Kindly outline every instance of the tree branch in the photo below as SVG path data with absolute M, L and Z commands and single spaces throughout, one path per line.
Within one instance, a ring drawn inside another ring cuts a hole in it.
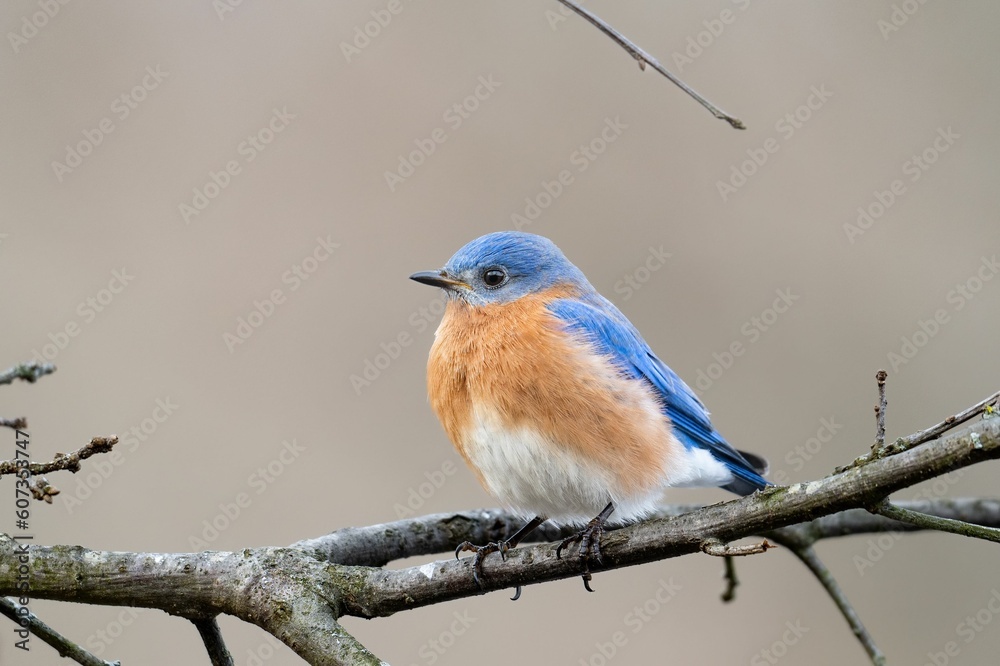
M 734 600 L 736 589 L 739 585 L 739 579 L 736 572 L 735 561 L 732 556 L 727 556 L 724 560 L 725 567 L 723 576 L 726 582 L 726 587 L 720 597 L 723 602 L 728 603 Z
M 377 568 L 390 559 L 449 550 L 464 539 L 480 542 L 509 534 L 516 518 L 498 510 L 419 518 L 380 526 L 348 529 L 286 548 L 255 548 L 233 553 L 157 554 L 90 551 L 80 547 L 26 546 L 0 535 L 0 596 L 18 590 L 17 562 L 26 556 L 31 563 L 30 598 L 158 608 L 189 619 L 204 620 L 223 612 L 252 623 L 274 635 L 312 665 L 379 664 L 379 660 L 344 630 L 337 620 L 344 615 L 371 618 L 482 593 L 473 581 L 469 559 L 443 561 L 397 570 Z M 943 438 L 891 455 L 880 457 L 820 480 L 767 489 L 750 496 L 707 507 L 673 507 L 660 518 L 609 531 L 602 540 L 602 563 L 589 563 L 594 572 L 699 552 L 707 543 L 724 555 L 733 553 L 718 545 L 757 535 L 781 544 L 792 543 L 799 557 L 818 539 L 866 531 L 906 530 L 920 527 L 865 513 L 894 492 L 924 480 L 986 460 L 1000 458 L 1000 419 L 990 417 Z M 556 559 L 552 543 L 510 550 L 505 561 L 488 558 L 483 582 L 490 590 L 540 583 L 579 575 L 577 558 Z M 955 500 L 905 505 L 909 508 L 988 526 L 1000 525 L 1000 500 Z M 565 529 L 541 529 L 539 538 L 556 541 Z
M 881 452 L 885 444 L 885 422 L 887 405 L 886 392 L 886 385 L 887 373 L 884 369 L 880 369 L 876 375 L 879 398 L 879 402 L 875 407 L 877 425 L 875 442 L 872 446 L 872 452 L 877 455 Z
M 95 437 L 87 444 L 70 454 L 57 453 L 52 461 L 47 463 L 31 462 L 27 468 L 32 475 L 40 475 L 62 470 L 68 470 L 74 473 L 81 469 L 81 461 L 97 454 L 110 452 L 119 440 L 115 434 L 108 437 Z M 0 476 L 18 473 L 19 469 L 13 460 L 0 461 Z
M 938 475 L 988 459 L 1000 458 L 1000 418 L 982 421 L 948 437 L 890 457 L 877 459 L 867 464 L 821 480 L 784 487 L 769 488 L 750 496 L 704 508 L 673 518 L 648 521 L 608 533 L 602 541 L 603 564 L 591 563 L 591 571 L 628 566 L 698 552 L 701 543 L 713 538 L 728 542 L 853 508 L 871 506 L 893 492 Z M 460 562 L 444 561 L 395 571 L 355 569 L 364 578 L 357 583 L 357 594 L 345 597 L 344 613 L 364 617 L 385 616 L 403 610 L 478 594 L 468 559 Z M 557 560 L 552 546 L 538 546 L 510 551 L 504 563 L 489 558 L 484 567 L 484 584 L 489 590 L 534 584 L 578 575 L 574 559 Z
M 102 553 L 77 547 L 26 547 L 34 561 L 47 563 L 33 571 L 31 596 L 38 598 L 160 608 L 185 617 L 207 617 L 224 611 L 275 630 L 276 616 L 285 616 L 288 609 L 264 618 L 253 604 L 269 597 L 268 606 L 300 603 L 300 596 L 322 597 L 340 613 L 369 617 L 387 615 L 405 609 L 478 594 L 468 561 L 447 561 L 392 571 L 368 567 L 325 564 L 309 556 L 322 554 L 315 540 L 289 548 L 249 549 L 240 553 L 162 554 Z M 888 494 L 931 477 L 981 461 L 1000 457 L 1000 419 L 984 420 L 946 438 L 818 481 L 768 489 L 751 496 L 669 517 L 652 520 L 608 532 L 602 544 L 604 567 L 591 563 L 593 569 L 609 569 L 699 552 L 702 543 L 715 538 L 726 543 L 748 536 L 769 535 L 780 528 L 854 508 L 872 506 Z M 577 576 L 574 558 L 556 560 L 551 544 L 509 551 L 506 563 L 487 559 L 485 582 L 492 590 Z M 390 555 L 409 555 L 446 550 L 474 534 L 458 527 L 478 523 L 480 517 L 493 518 L 485 532 L 493 532 L 511 517 L 497 511 L 448 516 L 432 536 L 390 535 L 386 538 L 410 545 Z M 370 534 L 387 526 L 350 531 L 362 544 L 349 544 L 342 531 L 324 540 L 342 543 L 344 558 L 359 559 L 358 552 L 371 547 Z M 840 525 L 821 520 L 804 527 L 813 538 L 844 533 L 844 520 L 837 517 Z M 11 557 L 0 559 L 0 594 L 13 592 L 15 580 Z M 853 514 L 849 521 L 858 524 L 898 525 L 877 517 L 862 519 Z M 284 574 L 265 592 L 258 583 L 276 571 Z M 0 553 L 12 554 L 17 545 L 5 538 Z M 982 502 L 976 505 L 997 513 L 996 503 Z M 308 579 L 316 589 L 304 589 Z M 964 509 L 962 504 L 951 505 L 957 511 Z
M 238 553 L 216 552 L 165 554 L 95 551 L 76 546 L 23 546 L 5 535 L 0 535 L 0 594 L 12 593 L 17 581 L 17 558 L 26 554 L 32 564 L 29 591 L 19 593 L 32 598 L 116 606 L 155 608 L 189 619 L 207 619 L 223 612 L 254 624 L 277 637 L 309 663 L 320 666 L 373 666 L 382 663 L 337 623 L 342 597 L 352 590 L 344 569 L 321 563 L 289 547 L 248 549 Z
M 84 666 L 121 666 L 119 662 L 108 662 L 97 657 L 62 635 L 50 627 L 27 609 L 21 611 L 22 615 L 18 615 L 18 606 L 9 599 L 0 596 L 0 615 L 6 616 L 17 624 L 24 626 L 22 622 L 26 623 L 31 635 L 36 636 L 56 650 L 60 656 L 69 658 Z
M 483 543 L 505 537 L 518 529 L 523 521 L 519 516 L 497 509 L 483 509 L 466 512 L 434 514 L 364 527 L 342 528 L 324 536 L 295 543 L 290 547 L 302 550 L 315 559 L 336 564 L 382 566 L 396 559 L 447 552 L 463 541 Z M 864 509 L 854 509 L 818 518 L 809 522 L 765 532 L 760 535 L 785 546 L 775 535 L 788 534 L 811 544 L 826 538 L 873 533 L 903 531 L 917 531 L 923 528 L 874 515 Z M 941 499 L 897 502 L 899 506 L 929 514 L 985 525 L 1000 527 L 1000 499 L 965 498 Z M 557 526 L 546 523 L 522 540 L 522 544 L 559 541 L 579 530 L 573 526 Z M 703 507 L 696 504 L 676 504 L 662 507 L 651 519 L 666 519 L 694 512 Z M 611 531 L 618 528 L 613 524 L 607 528 Z
M 905 451 L 936 438 L 963 423 L 985 413 L 985 417 L 996 418 L 997 410 L 1000 405 L 1000 390 L 987 398 L 929 428 L 898 439 L 893 443 L 882 448 L 878 453 L 872 452 L 858 458 L 848 465 L 836 469 L 837 474 L 850 468 L 866 464 L 875 458 Z
M 234 662 L 221 634 L 220 628 L 215 617 L 209 618 L 196 618 L 192 620 L 202 639 L 209 655 L 212 666 L 233 666 Z
M 886 663 L 885 656 L 877 646 L 856 612 L 830 571 L 816 554 L 812 546 L 807 545 L 803 547 L 793 547 L 792 551 L 810 570 L 823 586 L 845 618 L 849 626 L 868 654 L 874 666 L 882 666 Z
M 961 535 L 1000 543 L 1000 530 L 975 524 L 960 520 L 930 515 L 891 504 L 888 500 L 884 500 L 871 507 L 873 512 L 898 521 L 909 523 L 920 528 L 948 532 Z
M 724 112 L 702 96 L 665 68 L 653 57 L 619 32 L 599 17 L 571 0 L 557 0 L 589 22 L 610 38 L 638 61 L 640 69 L 644 70 L 647 63 L 703 106 L 717 118 L 724 120 L 736 129 L 746 129 L 744 123 L 739 119 Z
M 713 556 L 726 558 L 729 562 L 733 557 L 744 556 L 763 553 L 770 549 L 776 547 L 765 539 L 763 542 L 744 545 L 734 545 L 723 542 L 717 539 L 712 538 L 707 540 L 700 545 L 700 549 L 706 554 Z
M 0 373 L 0 385 L 10 384 L 16 379 L 20 379 L 29 383 L 33 383 L 43 376 L 53 373 L 56 369 L 55 365 L 48 363 L 38 363 L 37 360 L 18 364 Z
M 23 430 L 27 428 L 27 421 L 26 417 L 8 418 L 0 417 L 0 427 L 6 427 L 17 430 Z

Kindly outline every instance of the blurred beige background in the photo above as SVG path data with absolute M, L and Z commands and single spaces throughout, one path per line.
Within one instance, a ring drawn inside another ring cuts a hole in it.
M 341 527 L 395 520 L 411 501 L 417 514 L 492 505 L 454 453 L 425 401 L 424 364 L 437 322 L 436 294 L 406 276 L 442 265 L 463 243 L 485 232 L 515 227 L 549 236 L 634 322 L 661 356 L 702 394 L 720 430 L 741 447 L 768 455 L 780 482 L 816 479 L 861 453 L 872 439 L 876 368 L 889 368 L 889 437 L 926 427 L 997 389 L 1000 281 L 989 261 L 1000 249 L 996 155 L 1000 154 L 997 3 L 589 2 L 591 7 L 750 129 L 733 130 L 552 1 L 482 3 L 411 1 L 337 2 L 69 3 L 17 0 L 0 9 L 3 159 L 0 234 L 4 368 L 40 353 L 60 369 L 37 384 L 3 387 L 2 416 L 28 416 L 36 458 L 76 448 L 95 435 L 124 434 L 118 462 L 49 478 L 64 491 L 55 505 L 32 508 L 39 542 L 137 551 L 181 551 L 285 544 Z M 864 654 L 817 583 L 789 553 L 779 551 L 741 561 L 738 600 L 722 605 L 721 561 L 690 557 L 598 575 L 589 596 L 576 579 L 529 588 L 515 605 L 501 592 L 371 621 L 345 620 L 367 646 L 392 664 L 758 664 L 866 664 Z M 879 542 L 863 537 L 823 543 L 819 549 L 893 664 L 925 664 L 954 640 L 948 664 L 993 664 L 1000 649 L 1000 622 L 987 605 L 1000 588 L 996 546 L 933 533 Z M 106 658 L 129 664 L 208 663 L 192 625 L 162 613 L 35 602 L 40 617 Z M 224 617 L 222 626 L 238 665 L 302 663 L 255 628 Z M 993 495 L 996 465 L 982 465 L 950 483 L 899 494 Z M 0 664 L 63 663 L 37 639 L 29 656 L 14 650 L 8 629 L 0 633 Z M 436 135 L 435 151 L 391 188 L 385 174 Z M 674 501 L 723 501 L 723 492 L 677 491 Z M 620 630 L 628 639 L 608 660 L 598 648 Z M 243 492 L 251 501 L 230 521 L 222 510 Z M 553 200 L 546 192 L 565 170 L 567 183 Z M 13 434 L 0 433 L 3 458 L 13 454 Z M 655 600 L 661 583 L 676 590 L 665 605 Z M 4 510 L 0 530 L 14 529 Z

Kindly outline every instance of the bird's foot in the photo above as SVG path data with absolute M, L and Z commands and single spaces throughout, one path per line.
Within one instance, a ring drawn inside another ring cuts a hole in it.
M 511 549 L 517 546 L 517 544 L 546 520 L 545 516 L 538 515 L 533 518 L 508 539 L 503 541 L 491 542 L 483 546 L 477 546 L 468 541 L 459 544 L 455 551 L 456 559 L 462 551 L 472 551 L 476 553 L 473 562 L 474 580 L 481 591 L 485 591 L 481 580 L 483 572 L 482 567 L 483 560 L 490 552 L 499 552 L 502 559 L 506 560 L 506 553 Z M 515 601 L 521 596 L 521 586 L 517 585 L 514 597 L 510 600 Z
M 604 516 L 598 516 L 590 521 L 583 530 L 563 540 L 556 550 L 557 559 L 561 559 L 561 551 L 570 544 L 578 541 L 580 544 L 578 552 L 583 571 L 582 576 L 585 588 L 589 592 L 595 591 L 589 586 L 592 578 L 589 566 L 591 560 L 600 565 L 602 561 L 600 547 L 600 539 L 604 532 Z
M 506 559 L 506 554 L 512 546 L 509 540 L 502 541 L 490 542 L 482 546 L 478 546 L 468 541 L 463 542 L 456 547 L 455 554 L 457 560 L 461 552 L 474 552 L 475 554 L 473 561 L 473 577 L 475 582 L 481 591 L 485 591 L 482 581 L 483 569 L 482 571 L 483 561 L 488 554 L 495 552 L 499 552 L 503 561 Z M 520 588 L 518 588 L 515 598 L 520 595 Z

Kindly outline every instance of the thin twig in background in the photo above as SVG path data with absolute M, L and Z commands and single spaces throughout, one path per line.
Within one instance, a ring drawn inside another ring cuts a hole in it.
M 890 447 L 896 450 L 905 450 L 936 438 L 945 432 L 954 428 L 962 423 L 982 414 L 991 407 L 995 409 L 1000 403 L 1000 390 L 989 397 L 927 429 L 896 440 Z
M 212 666 L 234 666 L 232 656 L 225 644 L 216 617 L 193 619 L 192 620 L 202 638 L 211 661 Z
M 886 394 L 886 385 L 887 373 L 884 369 L 880 369 L 876 375 L 879 398 L 879 402 L 875 409 L 876 413 L 877 426 L 875 442 L 872 447 L 872 451 L 876 454 L 884 448 L 885 442 L 885 423 L 887 403 Z
M 964 521 L 930 515 L 893 505 L 888 500 L 884 500 L 872 507 L 871 511 L 891 519 L 912 524 L 921 528 L 952 533 L 961 535 L 1000 543 L 1000 530 Z
M 19 624 L 23 621 L 29 624 L 27 628 L 31 636 L 36 636 L 44 642 L 54 648 L 61 656 L 69 658 L 84 666 L 121 666 L 120 661 L 110 662 L 101 659 L 87 651 L 77 644 L 63 636 L 39 619 L 24 607 L 20 610 L 14 602 L 7 598 L 0 596 L 0 615 L 4 615 Z
M 717 118 L 724 120 L 736 129 L 746 129 L 744 123 L 739 119 L 723 111 L 702 96 L 665 68 L 653 57 L 619 32 L 599 17 L 571 0 L 558 0 L 563 4 L 592 24 L 619 45 L 638 61 L 640 68 L 644 70 L 647 63 L 703 106 Z
M 724 574 L 724 578 L 726 582 L 726 587 L 721 596 L 722 601 L 728 603 L 734 600 L 736 595 L 736 590 L 739 585 L 739 580 L 736 571 L 734 558 L 731 556 L 724 556 L 725 565 Z
M 829 570 L 818 557 L 811 545 L 801 547 L 792 547 L 793 552 L 810 570 L 824 587 L 839 609 L 853 632 L 868 654 L 873 666 L 884 666 L 886 659 L 835 579 Z
M 24 417 L 20 417 L 12 419 L 0 417 L 0 427 L 6 427 L 18 430 L 26 430 L 28 426 L 27 419 Z
M 739 556 L 746 556 L 763 553 L 775 547 L 766 540 L 760 543 L 740 545 L 732 545 L 717 539 L 709 539 L 702 543 L 700 547 L 703 552 L 709 555 L 728 558 Z
M 95 437 L 87 444 L 70 454 L 57 453 L 52 462 L 42 463 L 33 462 L 28 465 L 28 469 L 32 475 L 40 475 L 62 470 L 67 470 L 75 473 L 81 469 L 81 461 L 95 455 L 110 452 L 119 439 L 115 434 L 107 437 Z M 19 469 L 24 469 L 18 467 L 13 460 L 0 461 L 0 476 L 17 473 Z
M 16 365 L 0 373 L 0 385 L 10 384 L 16 379 L 20 379 L 32 383 L 41 377 L 55 372 L 56 368 L 53 364 L 47 363 L 39 363 L 36 361 L 31 361 Z
M 857 458 L 849 464 L 835 469 L 835 473 L 841 473 L 851 468 L 863 465 L 879 457 L 896 454 L 937 438 L 944 433 L 977 416 L 988 414 L 995 414 L 997 405 L 1000 404 L 1000 390 L 988 397 L 929 428 L 898 439 L 883 448 L 878 455 L 871 453 L 866 454 Z

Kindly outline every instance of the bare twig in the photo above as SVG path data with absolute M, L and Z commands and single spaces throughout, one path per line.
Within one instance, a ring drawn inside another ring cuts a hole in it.
M 108 437 L 95 437 L 87 444 L 71 454 L 57 453 L 52 462 L 42 463 L 33 462 L 28 465 L 28 469 L 32 475 L 40 475 L 62 470 L 67 470 L 75 473 L 81 469 L 80 462 L 96 454 L 109 453 L 119 440 L 115 434 Z M 0 462 L 0 476 L 17 473 L 20 468 L 16 466 L 15 461 L 9 460 Z
M 982 414 L 991 406 L 995 409 L 1000 401 L 1000 390 L 989 397 L 929 428 L 899 439 L 891 445 L 893 452 L 906 450 L 913 447 L 936 438 L 942 434 L 973 418 Z
M 234 662 L 230 653 L 224 642 L 216 617 L 191 619 L 201 636 L 211 660 L 212 666 L 233 666 Z
M 26 417 L 20 417 L 12 419 L 0 417 L 0 427 L 6 427 L 19 430 L 26 430 L 28 425 Z
M 885 420 L 887 404 L 885 383 L 887 377 L 887 373 L 884 369 L 880 369 L 876 375 L 879 397 L 879 402 L 875 409 L 876 413 L 877 427 L 875 441 L 872 446 L 872 452 L 877 455 L 884 447 L 885 443 Z
M 929 428 L 898 439 L 882 448 L 877 455 L 874 451 L 859 457 L 847 465 L 836 468 L 835 473 L 841 473 L 851 468 L 866 464 L 877 458 L 896 454 L 913 448 L 919 445 L 935 439 L 946 432 L 975 417 L 987 413 L 995 413 L 997 407 L 1000 402 L 1000 392 L 996 392 L 985 399 Z
M 912 524 L 924 529 L 928 529 L 953 533 L 969 537 L 987 540 L 1000 543 L 1000 529 L 979 525 L 965 521 L 946 518 L 931 515 L 893 505 L 886 499 L 873 506 L 870 510 L 891 519 Z
M 803 547 L 792 547 L 793 552 L 810 570 L 822 584 L 845 618 L 852 631 L 867 652 L 874 666 L 883 666 L 886 662 L 885 656 L 877 646 L 836 580 L 829 570 L 817 556 L 812 546 L 807 545 Z
M 0 385 L 9 384 L 18 379 L 32 383 L 41 377 L 55 372 L 56 368 L 53 364 L 47 363 L 39 363 L 36 361 L 31 361 L 16 365 L 0 373 Z
M 638 61 L 640 68 L 644 70 L 647 63 L 703 106 L 717 118 L 724 120 L 736 129 L 746 129 L 744 123 L 739 119 L 723 111 L 702 96 L 665 68 L 653 57 L 619 32 L 599 17 L 571 0 L 558 0 L 563 4 L 592 24 L 619 45 Z
M 726 582 L 726 587 L 721 596 L 721 600 L 726 603 L 732 602 L 735 598 L 736 589 L 739 585 L 739 580 L 737 576 L 735 565 L 735 559 L 731 556 L 726 556 L 724 559 L 725 564 L 724 575 Z
M 52 647 L 63 657 L 67 657 L 84 666 L 120 666 L 120 661 L 108 662 L 97 657 L 62 635 L 37 618 L 34 614 L 26 609 L 19 611 L 17 605 L 9 599 L 0 596 L 0 614 L 5 616 L 19 624 L 23 622 L 27 623 L 30 633 Z
M 737 546 L 730 545 L 714 539 L 710 539 L 701 544 L 701 550 L 707 554 L 724 558 L 724 577 L 726 581 L 726 587 L 721 596 L 722 601 L 728 603 L 735 599 L 735 591 L 739 584 L 735 568 L 734 557 L 763 553 L 768 550 L 777 547 L 766 540 L 764 542 Z
M 743 545 L 732 545 L 717 539 L 708 539 L 700 545 L 702 552 L 714 556 L 728 558 L 739 556 L 745 556 L 763 553 L 770 549 L 776 547 L 765 539 L 763 542 Z

